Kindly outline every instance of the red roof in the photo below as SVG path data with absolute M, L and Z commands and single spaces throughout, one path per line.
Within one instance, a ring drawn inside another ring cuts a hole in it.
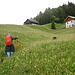
M 75 20 L 75 17 L 71 16 L 69 16 L 64 20 L 65 22 L 68 21 Z

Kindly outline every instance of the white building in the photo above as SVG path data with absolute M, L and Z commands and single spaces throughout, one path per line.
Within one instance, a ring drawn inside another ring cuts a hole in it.
M 71 26 L 75 26 L 75 17 L 71 16 L 69 16 L 64 20 L 66 23 L 66 28 L 73 27 Z

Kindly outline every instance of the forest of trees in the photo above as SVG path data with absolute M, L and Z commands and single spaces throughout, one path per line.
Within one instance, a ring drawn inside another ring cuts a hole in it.
M 46 8 L 44 12 L 42 14 L 41 10 L 38 15 L 35 17 L 33 18 L 38 21 L 40 25 L 47 24 L 47 23 L 51 23 L 53 21 L 57 23 L 63 23 L 65 18 L 68 16 L 75 16 L 75 4 L 71 2 L 68 2 L 68 4 L 62 4 L 64 5 L 57 7 L 59 8 L 55 8 L 49 9 L 51 8 Z

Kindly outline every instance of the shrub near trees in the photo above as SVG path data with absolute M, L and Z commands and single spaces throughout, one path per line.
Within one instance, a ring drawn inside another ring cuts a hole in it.
M 52 21 L 51 25 L 51 29 L 56 29 L 54 21 Z
M 51 23 L 52 21 L 52 16 L 55 16 L 55 22 L 60 23 L 64 22 L 64 19 L 68 16 L 75 16 L 75 10 L 74 12 L 75 8 L 75 4 L 71 2 L 68 2 L 68 4 L 62 4 L 64 5 L 57 7 L 59 8 L 51 8 L 53 9 L 47 8 L 45 10 L 43 14 L 40 10 L 40 13 L 35 17 L 33 18 L 36 19 L 39 23 L 40 25 L 47 24 L 47 23 Z

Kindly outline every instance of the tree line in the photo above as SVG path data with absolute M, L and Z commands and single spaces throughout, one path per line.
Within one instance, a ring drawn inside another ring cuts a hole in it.
M 75 16 L 75 4 L 71 2 L 68 2 L 68 4 L 62 4 L 64 5 L 57 7 L 59 8 L 54 8 L 50 9 L 50 7 L 45 9 L 45 10 L 42 14 L 41 10 L 38 15 L 32 19 L 34 19 L 37 20 L 41 26 L 42 25 L 44 24 L 51 23 L 53 21 L 57 23 L 63 23 L 66 17 L 69 16 Z

